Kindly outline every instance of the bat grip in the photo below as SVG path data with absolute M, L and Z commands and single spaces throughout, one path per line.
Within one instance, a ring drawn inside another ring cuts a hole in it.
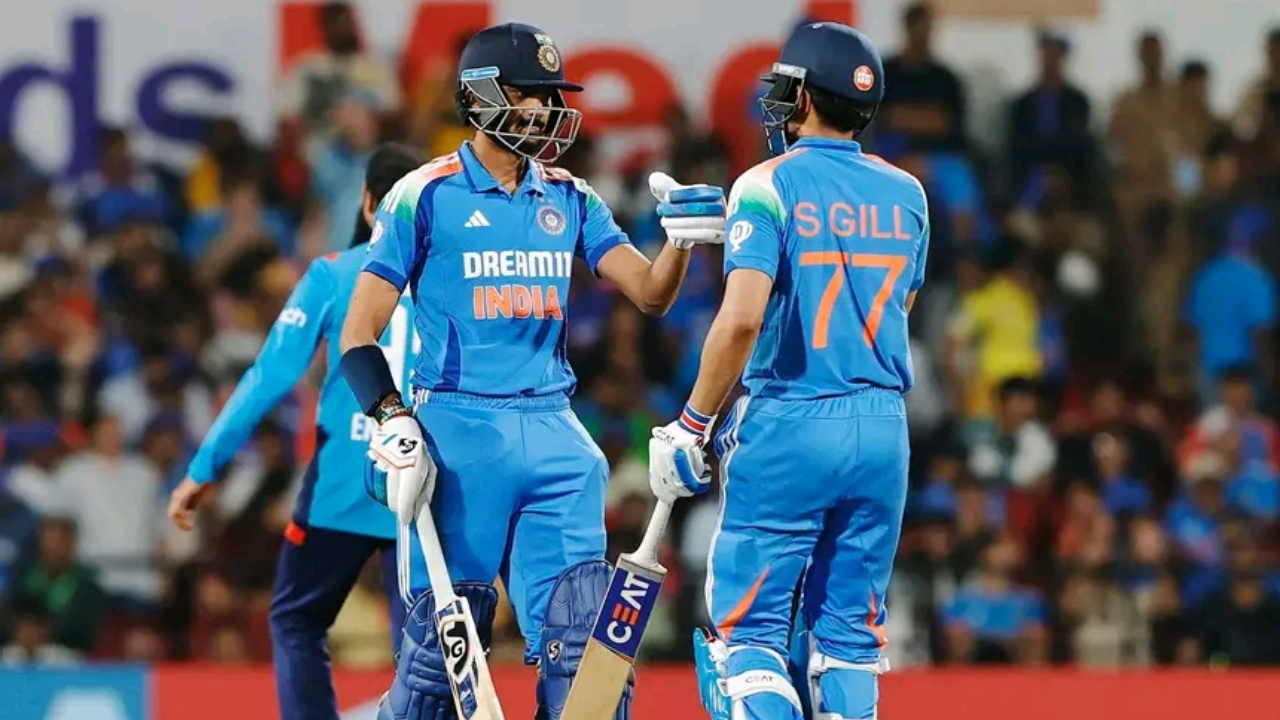
M 664 501 L 659 501 L 650 518 L 641 542 L 633 556 L 643 564 L 657 565 L 657 550 L 663 536 L 670 517 L 672 505 Z
M 415 524 L 419 541 L 427 567 L 429 580 L 437 609 L 453 602 L 456 598 L 453 586 L 441 547 L 438 534 L 431 511 L 429 503 L 424 502 L 418 513 Z

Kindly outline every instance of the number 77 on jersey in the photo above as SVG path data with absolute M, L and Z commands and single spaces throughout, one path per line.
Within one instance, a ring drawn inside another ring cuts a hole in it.
M 656 552 L 671 512 L 671 504 L 659 502 L 652 515 L 641 543 L 634 553 L 620 555 L 589 641 L 570 689 L 560 720 L 610 720 L 616 712 L 651 614 L 657 603 L 667 570 L 658 562 Z

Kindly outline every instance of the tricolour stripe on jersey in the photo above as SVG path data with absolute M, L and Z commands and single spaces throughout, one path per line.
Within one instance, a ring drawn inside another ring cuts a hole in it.
M 383 199 L 379 209 L 392 214 L 399 220 L 410 223 L 415 221 L 421 196 L 427 186 L 433 182 L 459 173 L 463 171 L 463 163 L 456 152 L 435 159 L 404 176 Z

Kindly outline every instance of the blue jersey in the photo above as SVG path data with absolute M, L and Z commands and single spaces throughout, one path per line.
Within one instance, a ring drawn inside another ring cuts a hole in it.
M 321 342 L 327 340 L 327 368 L 318 405 L 315 471 L 307 473 L 294 517 L 306 525 L 388 539 L 396 537 L 394 515 L 366 495 L 362 482 L 368 441 L 374 422 L 363 414 L 354 395 L 338 370 L 341 352 L 339 337 L 355 282 L 367 251 L 362 246 L 316 259 L 294 289 L 282 313 L 275 322 L 253 366 L 243 376 L 200 447 L 187 472 L 197 483 L 211 482 L 251 436 L 261 419 L 293 389 L 310 365 Z M 381 341 L 396 382 L 403 388 L 412 367 L 412 356 L 419 344 L 413 332 L 412 306 L 407 297 L 401 300 Z
M 600 197 L 584 182 L 563 171 L 532 162 L 515 194 L 508 194 L 479 163 L 467 142 L 458 152 L 436 159 L 402 179 L 385 197 L 379 209 L 364 270 L 411 291 L 416 310 L 415 319 L 424 350 L 418 355 L 413 383 L 416 388 L 498 397 L 535 396 L 570 393 L 577 384 L 566 355 L 567 302 L 574 257 L 584 260 L 594 273 L 598 261 L 610 250 L 629 241 Z
M 840 396 L 869 386 L 906 392 L 914 384 L 907 323 L 907 297 L 923 284 L 929 233 L 925 195 L 919 182 L 911 175 L 861 151 L 859 144 L 849 140 L 801 139 L 789 152 L 752 168 L 737 180 L 730 194 L 725 273 L 741 268 L 762 271 L 775 281 L 761 331 L 742 380 L 751 396 L 795 400 Z

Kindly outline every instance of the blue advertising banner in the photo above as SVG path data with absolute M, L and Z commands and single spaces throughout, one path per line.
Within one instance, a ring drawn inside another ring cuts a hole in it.
M 148 709 L 148 670 L 143 667 L 87 667 L 25 669 L 8 667 L 0 668 L 0 716 L 5 720 L 150 720 Z

